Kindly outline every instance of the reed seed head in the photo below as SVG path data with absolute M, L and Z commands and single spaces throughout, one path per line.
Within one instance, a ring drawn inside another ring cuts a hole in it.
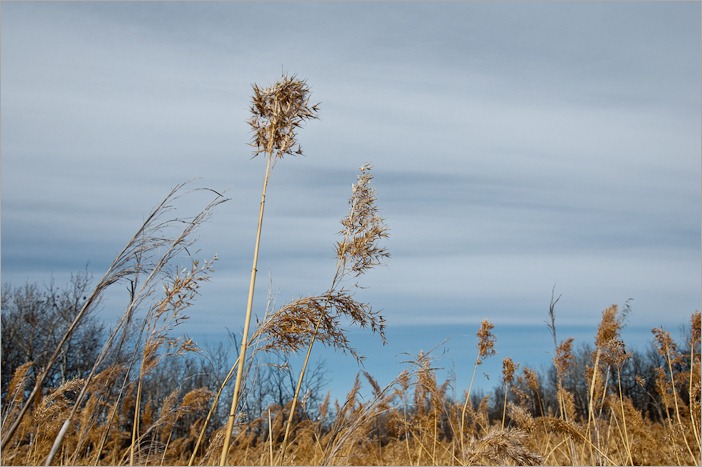
M 265 153 L 280 159 L 286 154 L 293 155 L 293 148 L 297 144 L 296 129 L 300 127 L 304 121 L 317 118 L 318 104 L 310 105 L 310 91 L 305 81 L 298 79 L 294 76 L 287 76 L 283 75 L 280 81 L 269 87 L 261 88 L 256 84 L 252 85 L 253 93 L 250 109 L 252 116 L 248 122 L 254 133 L 251 145 L 255 148 L 254 155 Z M 302 155 L 302 150 L 299 144 L 294 154 Z
M 682 356 L 679 351 L 677 345 L 669 332 L 661 328 L 655 328 L 651 330 L 655 337 L 656 348 L 658 352 L 664 359 L 669 360 L 673 363 L 677 363 L 682 360 Z
M 692 349 L 699 344 L 701 339 L 702 329 L 701 314 L 699 311 L 694 313 L 691 317 L 691 336 L 690 343 Z
M 261 332 L 265 337 L 264 350 L 281 350 L 285 352 L 295 352 L 307 346 L 313 338 L 327 346 L 349 353 L 360 362 L 363 358 L 350 344 L 341 320 L 346 319 L 363 328 L 368 327 L 385 342 L 385 319 L 369 305 L 357 301 L 345 290 L 340 291 L 330 291 L 322 295 L 299 298 L 287 304 L 270 317 L 261 327 Z
M 477 346 L 479 351 L 479 355 L 476 361 L 478 365 L 482 363 L 483 359 L 495 355 L 494 345 L 496 338 L 494 334 L 490 331 L 495 327 L 488 320 L 482 320 L 481 327 L 476 334 L 478 338 L 478 342 Z
M 559 378 L 562 378 L 574 362 L 574 357 L 572 353 L 572 346 L 575 339 L 571 337 L 561 342 L 561 343 L 556 350 L 556 356 L 554 360 L 554 364 Z
M 514 374 L 517 368 L 517 366 L 511 358 L 508 357 L 503 359 L 503 377 L 505 385 L 510 385 L 514 380 Z
M 357 183 L 352 186 L 352 196 L 349 201 L 350 207 L 349 214 L 340 221 L 344 228 L 339 232 L 344 238 L 336 244 L 337 259 L 342 266 L 343 272 L 349 271 L 358 277 L 369 269 L 380 264 L 385 259 L 390 256 L 387 250 L 379 245 L 380 240 L 388 237 L 388 229 L 379 215 L 376 204 L 375 191 L 371 184 L 373 177 L 371 164 L 366 164 L 360 168 L 360 174 L 357 178 Z
M 532 415 L 528 412 L 526 408 L 516 405 L 512 402 L 508 402 L 507 406 L 509 410 L 510 417 L 516 424 L 520 428 L 528 433 L 532 432 L 536 428 L 536 424 Z
M 527 367 L 523 369 L 524 380 L 526 381 L 528 387 L 533 391 L 537 393 L 539 392 L 540 388 L 539 378 L 537 373 L 533 370 Z
M 466 453 L 468 458 L 468 465 L 544 465 L 544 458 L 539 454 L 530 450 L 527 446 L 529 439 L 528 434 L 524 431 L 517 429 L 510 428 L 506 429 L 492 428 L 480 440 L 472 442 Z
M 605 363 L 610 364 L 619 365 L 631 356 L 625 352 L 625 345 L 620 335 L 628 308 L 625 308 L 623 312 L 619 311 L 616 304 L 609 307 L 603 311 L 601 321 L 598 327 L 595 344 L 596 343 L 597 348 L 601 350 L 602 359 Z

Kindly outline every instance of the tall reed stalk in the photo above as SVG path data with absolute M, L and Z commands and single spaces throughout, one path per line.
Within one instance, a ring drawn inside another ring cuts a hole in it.
M 244 364 L 248 347 L 248 336 L 252 312 L 259 250 L 267 188 L 271 170 L 276 160 L 282 159 L 285 154 L 292 155 L 296 140 L 296 130 L 306 120 L 317 118 L 318 106 L 309 104 L 309 89 L 306 83 L 293 77 L 283 76 L 281 80 L 268 88 L 260 88 L 254 84 L 253 89 L 254 94 L 250 108 L 252 115 L 249 124 L 254 132 L 252 144 L 255 148 L 254 155 L 264 153 L 266 158 L 266 166 L 263 183 L 253 260 L 239 361 L 227 426 L 219 465 L 225 466 L 241 390 Z M 303 154 L 299 144 L 295 154 Z
M 477 349 L 478 347 L 478 354 L 474 365 L 470 383 L 461 414 L 460 427 L 461 452 L 465 455 L 465 417 L 470 400 L 470 397 L 477 369 L 483 362 L 484 358 L 488 358 L 496 353 L 494 349 L 495 337 L 491 330 L 495 327 L 487 320 L 483 320 L 480 328 L 476 334 L 478 338 Z
M 507 407 L 507 403 L 510 386 L 511 386 L 514 380 L 514 374 L 519 364 L 515 364 L 511 358 L 508 357 L 503 359 L 503 385 L 504 389 L 503 410 L 502 415 L 501 428 L 504 429 L 505 425 Z
M 336 294 L 343 278 L 351 275 L 358 277 L 388 258 L 389 254 L 386 249 L 379 246 L 379 242 L 388 236 L 388 230 L 377 211 L 375 193 L 370 183 L 373 177 L 371 173 L 372 168 L 369 163 L 361 167 L 356 184 L 352 185 L 352 195 L 349 201 L 350 208 L 349 213 L 341 222 L 343 228 L 339 233 L 343 236 L 341 241 L 336 244 L 337 262 L 336 270 L 330 287 L 325 295 L 330 297 Z M 316 342 L 320 327 L 333 303 L 327 299 L 316 321 L 293 397 L 290 411 L 280 452 L 280 460 L 283 461 L 300 391 L 314 343 Z M 340 308 L 335 311 L 351 315 L 352 309 L 348 304 L 362 310 L 364 306 L 359 306 L 352 300 L 347 300 L 347 309 Z M 380 333 L 384 339 L 381 326 Z
M 569 417 L 565 397 L 565 391 L 563 385 L 563 381 L 566 374 L 573 362 L 572 347 L 573 341 L 572 337 L 565 340 L 558 344 L 557 338 L 556 317 L 556 306 L 562 296 L 555 297 L 555 285 L 553 286 L 549 308 L 549 322 L 546 323 L 552 337 L 554 345 L 555 353 L 553 360 L 556 371 L 556 393 L 559 409 L 560 418 L 568 423 Z M 569 447 L 570 463 L 575 464 L 575 448 L 573 440 L 569 437 L 566 437 Z

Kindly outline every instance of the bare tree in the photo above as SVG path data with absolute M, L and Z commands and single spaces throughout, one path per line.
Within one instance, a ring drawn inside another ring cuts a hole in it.
M 45 368 L 52 352 L 84 304 L 90 283 L 90 275 L 86 272 L 71 275 L 69 282 L 64 287 L 56 287 L 53 280 L 47 288 L 35 283 L 27 283 L 18 287 L 3 283 L 2 292 L 2 395 L 3 403 L 6 396 L 9 383 L 18 367 L 28 362 L 33 362 L 30 372 L 30 380 L 33 384 L 40 369 Z M 94 316 L 88 315 L 81 326 L 64 345 L 56 364 L 46 376 L 45 387 L 51 388 L 60 386 L 69 380 L 86 376 L 90 370 L 104 339 L 104 325 Z

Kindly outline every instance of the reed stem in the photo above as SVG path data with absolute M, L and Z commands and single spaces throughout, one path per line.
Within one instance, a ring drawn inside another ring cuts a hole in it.
M 248 346 L 248 334 L 250 325 L 252 310 L 257 269 L 261 233 L 262 229 L 265 201 L 271 166 L 272 153 L 272 149 L 269 144 L 269 150 L 267 156 L 267 162 L 263 184 L 255 246 L 250 282 L 242 341 L 241 349 L 239 355 L 239 364 L 237 368 L 237 373 L 227 426 L 224 443 L 220 459 L 220 466 L 226 465 L 226 459 L 231 439 L 231 435 L 236 414 L 242 380 L 243 370 L 245 365 L 246 353 Z

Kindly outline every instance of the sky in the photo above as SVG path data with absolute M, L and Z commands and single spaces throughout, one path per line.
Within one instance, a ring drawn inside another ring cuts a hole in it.
M 388 262 L 364 276 L 355 297 L 373 304 L 386 318 L 390 343 L 381 348 L 375 335 L 353 331 L 369 366 L 391 375 L 409 353 L 430 349 L 448 337 L 446 364 L 470 367 L 475 357 L 475 332 L 484 318 L 497 325 L 498 355 L 544 363 L 550 356 L 545 322 L 553 288 L 558 297 L 557 323 L 573 332 L 594 330 L 605 307 L 632 299 L 628 335 L 632 342 L 645 343 L 654 325 L 676 330 L 700 307 L 700 272 L 700 2 L 310 2 L 2 2 L 0 58 L 2 190 L 2 282 L 65 283 L 70 274 L 86 270 L 98 279 L 147 215 L 176 184 L 196 178 L 193 184 L 225 192 L 228 199 L 198 233 L 199 258 L 218 256 L 215 273 L 204 287 L 182 331 L 212 343 L 243 322 L 265 160 L 252 157 L 247 119 L 252 85 L 269 86 L 286 73 L 306 80 L 321 112 L 298 133 L 305 155 L 277 162 L 268 188 L 254 313 L 262 316 L 270 290 L 277 306 L 304 295 L 321 293 L 329 286 L 336 264 L 334 245 L 360 165 L 372 163 L 378 207 L 390 230 Z M 329 361 L 333 380 L 346 382 L 356 372 L 350 359 L 319 351 Z M 121 311 L 107 299 L 99 310 L 108 321 Z M 185 199 L 183 210 L 198 205 Z

